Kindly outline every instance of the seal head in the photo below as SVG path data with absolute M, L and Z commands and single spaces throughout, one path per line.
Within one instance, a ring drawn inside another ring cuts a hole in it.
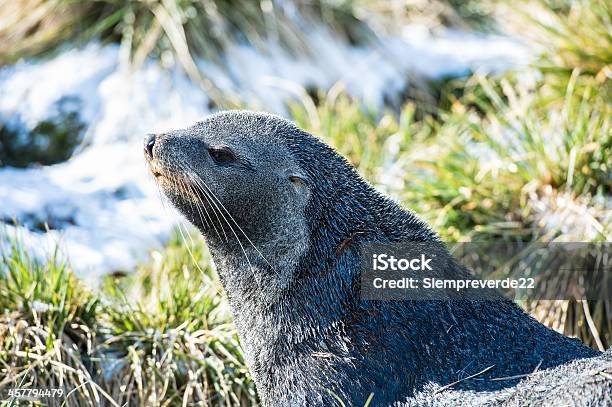
M 270 287 L 265 291 L 274 297 L 292 282 L 291 270 L 295 269 L 300 254 L 304 252 L 308 244 L 308 235 L 304 215 L 311 190 L 308 177 L 301 169 L 282 140 L 283 134 L 295 132 L 297 128 L 281 118 L 271 115 L 242 112 L 215 115 L 187 129 L 146 137 L 145 155 L 151 170 L 164 193 L 170 200 L 204 235 L 208 243 L 227 258 L 239 259 L 253 273 L 248 273 L 242 268 L 234 275 L 220 274 L 225 283 Z M 231 272 L 237 267 L 221 267 Z

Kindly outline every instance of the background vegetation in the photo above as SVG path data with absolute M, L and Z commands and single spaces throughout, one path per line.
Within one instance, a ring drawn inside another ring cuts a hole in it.
M 612 6 L 607 0 L 533 0 L 511 7 L 507 23 L 540 45 L 540 55 L 530 68 L 497 76 L 474 75 L 464 79 L 432 83 L 427 98 L 407 99 L 399 110 L 372 111 L 336 88 L 318 94 L 309 102 L 289 107 L 295 121 L 335 146 L 369 180 L 421 215 L 448 241 L 500 239 L 525 242 L 611 240 L 612 61 Z M 227 308 L 203 242 L 173 239 L 164 251 L 151 253 L 151 260 L 127 276 L 109 276 L 95 293 L 83 288 L 68 265 L 52 254 L 46 261 L 33 259 L 23 250 L 18 237 L 5 234 L 0 266 L 0 391 L 9 387 L 63 387 L 69 395 L 65 405 L 188 405 L 201 402 L 207 405 L 253 405 L 257 400 Z M 201 8 L 202 2 L 117 2 L 109 0 L 82 3 L 59 0 L 28 0 L 18 24 L 0 29 L 2 63 L 59 49 L 67 42 L 99 37 L 106 41 L 129 42 L 132 62 L 137 65 L 149 55 L 177 59 L 205 89 L 215 92 L 214 81 L 201 77 L 193 58 L 219 58 L 228 31 L 256 46 L 263 37 L 273 34 L 269 20 L 293 52 L 307 52 L 295 23 L 279 8 L 268 8 L 269 2 L 210 1 L 211 7 Z M 377 19 L 420 18 L 455 26 L 492 30 L 495 13 L 508 10 L 507 4 L 490 1 L 414 1 L 394 14 L 385 1 L 319 1 L 298 3 L 315 18 L 324 20 L 352 41 L 368 41 L 382 24 L 363 10 L 376 10 Z M 599 349 L 612 346 L 611 303 L 603 301 L 541 301 L 521 304 L 542 322 Z M 227 103 L 228 95 L 217 95 Z

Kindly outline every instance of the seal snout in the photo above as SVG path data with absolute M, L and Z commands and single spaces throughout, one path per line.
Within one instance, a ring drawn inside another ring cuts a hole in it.
M 153 158 L 153 150 L 156 140 L 156 135 L 154 134 L 148 134 L 144 139 L 144 148 L 145 154 L 149 160 Z
M 155 159 L 154 154 L 154 150 L 155 144 L 157 140 L 157 136 L 154 134 L 147 134 L 143 141 L 144 154 L 147 162 L 149 163 L 150 169 L 155 178 L 159 178 L 162 174 L 159 170 L 159 164 Z

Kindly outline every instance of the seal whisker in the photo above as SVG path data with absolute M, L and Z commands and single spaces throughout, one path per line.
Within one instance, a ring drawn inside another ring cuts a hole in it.
M 192 261 L 200 273 L 204 274 L 204 272 L 195 257 L 191 248 L 195 246 L 195 242 L 194 242 L 192 237 L 191 236 L 187 231 L 183 232 L 183 227 L 187 228 L 183 225 L 182 225 L 182 221 L 177 224 L 179 232 L 183 241 L 192 260 Z M 185 234 L 189 235 L 192 244 L 190 248 L 190 246 L 187 242 L 185 236 Z
M 205 274 L 195 257 L 191 248 L 195 246 L 195 242 L 193 240 L 191 236 L 187 231 L 182 219 L 177 223 L 177 224 L 180 235 L 194 264 L 200 273 Z M 178 185 L 177 181 L 173 179 L 173 186 L 179 190 L 183 189 Z M 185 234 L 189 235 L 192 245 L 190 246 L 187 242 L 186 237 L 185 239 Z M 183 228 L 185 228 L 185 233 L 183 232 Z
M 208 219 L 219 239 L 222 240 L 220 233 L 218 231 L 214 221 L 206 209 L 206 207 L 196 192 L 188 188 L 187 183 L 183 182 L 183 180 L 179 179 L 174 179 L 173 177 L 172 182 L 177 190 L 183 191 L 188 194 L 192 195 L 202 203 L 203 208 L 208 217 Z M 185 176 L 187 176 L 187 172 L 185 167 L 181 166 L 179 169 L 181 173 Z M 193 211 L 193 205 L 191 201 L 189 201 L 189 205 L 191 206 Z M 182 183 L 180 187 L 177 183 L 177 181 Z M 200 211 L 200 218 L 202 217 Z M 226 240 L 227 242 L 227 235 Z
M 185 189 L 188 189 L 192 194 L 200 203 L 207 217 L 210 222 L 210 224 L 215 232 L 221 241 L 221 237 L 216 227 L 212 218 L 209 214 L 200 196 L 193 189 L 189 182 L 185 182 L 181 181 L 181 182 L 185 187 Z M 204 224 L 204 220 L 202 210 L 199 205 L 195 205 L 198 212 L 199 216 Z M 189 204 L 192 208 L 193 211 L 193 205 L 190 200 Z M 207 220 L 205 225 L 209 226 L 209 222 Z
M 249 243 L 257 252 L 270 267 L 274 270 L 274 268 L 266 258 L 251 240 L 248 236 L 240 226 L 235 220 L 227 209 L 222 203 L 216 196 L 204 181 L 193 172 L 190 177 L 195 178 L 193 182 L 199 183 L 208 190 L 213 199 L 215 199 L 226 213 L 239 230 L 244 236 Z
M 198 198 L 196 194 L 189 188 L 188 184 L 183 181 L 183 180 L 179 178 L 179 179 L 176 180 L 180 183 L 182 189 L 191 193 L 197 198 Z M 195 243 L 194 241 L 191 233 L 187 233 L 191 242 L 191 248 L 195 247 Z M 193 212 L 193 207 L 194 205 L 189 200 L 189 204 Z M 186 231 L 187 227 L 183 222 L 183 227 L 184 227 Z M 200 217 L 201 219 L 201 214 Z
M 218 222 L 221 229 L 225 238 L 225 241 L 228 242 L 229 240 L 219 216 L 218 212 L 220 212 L 217 207 L 217 210 L 215 210 L 216 205 L 212 205 L 211 206 L 211 201 L 207 195 L 203 195 L 211 207 L 211 209 Z M 192 171 L 188 171 L 188 168 L 183 167 L 182 169 L 185 175 L 193 182 L 193 180 L 189 173 Z M 217 230 L 215 226 L 215 230 L 217 233 L 218 236 L 219 234 Z M 221 238 L 219 235 L 219 239 L 221 240 Z M 213 200 L 212 204 L 214 204 Z M 213 221 L 213 225 L 214 227 L 214 223 Z M 221 215 L 223 216 L 222 212 Z
M 219 227 L 223 233 L 223 236 L 225 236 L 225 241 L 228 242 L 229 240 L 226 233 L 225 232 L 225 228 L 223 227 L 223 223 L 221 223 L 221 219 L 219 219 L 219 216 L 212 205 L 208 196 L 204 195 L 203 195 L 210 208 L 210 209 L 217 220 Z M 214 219 L 209 214 L 210 218 L 210 221 L 216 234 L 220 241 L 222 241 L 221 235 L 217 229 Z M 204 209 L 208 214 L 208 210 L 204 204 L 204 203 L 200 198 L 200 201 L 204 207 Z M 196 196 L 198 195 L 197 193 Z
M 190 179 L 193 181 L 195 186 L 201 190 L 205 197 L 209 197 L 227 224 L 237 241 L 246 259 L 251 273 L 257 285 L 259 286 L 259 282 L 255 273 L 251 262 L 239 238 L 231 224 L 228 219 L 224 215 L 214 201 L 212 196 L 203 189 L 200 185 L 197 179 L 194 178 L 193 175 L 189 174 Z
M 215 214 L 219 213 L 228 226 L 235 237 L 240 242 L 232 226 L 223 213 L 215 201 L 213 196 L 211 196 L 210 191 L 203 189 L 201 183 L 199 183 L 197 179 L 194 178 L 192 174 L 188 174 L 189 179 L 192 181 L 194 187 L 200 191 L 207 201 L 215 213 Z
M 168 215 L 168 209 L 166 205 L 166 199 L 167 199 L 163 194 L 161 190 L 161 188 L 157 180 L 155 178 L 154 181 L 159 195 L 162 206 L 167 215 Z
M 229 216 L 234 224 L 238 227 L 239 231 L 244 235 L 251 245 L 259 252 L 253 244 L 248 237 L 229 213 L 223 205 L 208 186 L 200 179 L 192 173 L 190 174 L 190 178 L 195 184 L 198 188 L 207 198 L 211 200 L 213 204 L 217 209 L 228 225 L 232 230 L 235 235 L 235 232 L 231 224 L 221 209 L 222 208 Z M 236 239 L 240 240 L 236 235 Z M 218 208 L 220 204 L 221 208 Z
M 205 217 L 199 205 L 193 205 L 190 200 L 189 204 L 193 212 L 195 206 L 195 208 L 201 221 L 208 229 L 210 225 L 208 221 Z M 185 187 L 185 188 L 189 190 L 196 199 L 201 205 L 202 206 L 204 206 L 202 201 L 200 197 L 198 195 L 193 189 L 190 183 L 186 182 L 184 183 L 181 181 Z
M 180 228 L 183 221 L 180 217 L 177 225 L 179 228 L 179 232 L 183 241 L 185 244 L 190 255 L 190 257 L 196 268 L 200 273 L 205 273 L 199 265 L 193 253 L 190 249 L 185 240 L 185 238 Z M 168 198 L 164 196 L 161 190 L 159 183 L 155 177 L 153 177 L 154 182 L 160 198 L 163 209 L 167 216 L 170 217 L 170 213 L 166 202 Z M 219 296 L 224 296 L 218 286 L 213 286 L 214 289 Z M 192 238 L 190 233 L 189 235 L 192 243 L 192 247 L 195 247 L 195 243 Z M 206 211 L 206 208 L 203 209 Z

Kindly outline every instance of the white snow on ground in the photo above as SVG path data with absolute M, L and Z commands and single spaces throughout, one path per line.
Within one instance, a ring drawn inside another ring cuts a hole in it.
M 121 270 L 130 271 L 138 260 L 144 260 L 148 249 L 161 246 L 166 239 L 176 219 L 174 211 L 163 207 L 153 180 L 146 170 L 142 157 L 142 147 L 140 143 L 127 143 L 119 142 L 88 149 L 65 163 L 47 167 L 22 170 L 8 168 L 0 171 L 0 188 L 1 216 L 9 220 L 13 217 L 32 231 L 22 228 L 19 233 L 27 245 L 49 253 L 56 244 L 76 269 L 94 280 L 103 272 Z M 44 234 L 46 222 L 51 230 Z M 10 229 L 9 236 L 16 232 Z
M 162 209 L 157 190 L 145 167 L 140 142 L 145 134 L 189 125 L 209 113 L 208 97 L 178 69 L 165 70 L 152 60 L 136 71 L 131 71 L 120 63 L 120 47 L 92 44 L 82 49 L 69 50 L 45 62 L 24 62 L 0 70 L 0 123 L 32 129 L 39 121 L 54 115 L 58 99 L 73 95 L 81 100 L 81 117 L 87 124 L 85 148 L 65 163 L 40 168 L 22 169 L 0 168 L 0 220 L 15 219 L 26 227 L 19 229 L 27 245 L 37 250 L 59 244 L 78 274 L 94 284 L 102 273 L 115 270 L 130 270 L 153 248 L 161 246 L 172 230 L 174 216 Z M 409 26 L 398 37 L 382 39 L 375 47 L 349 47 L 322 28 L 310 33 L 311 56 L 296 58 L 272 45 L 265 54 L 247 46 L 237 45 L 226 51 L 224 69 L 201 61 L 202 70 L 224 90 L 237 94 L 249 105 L 284 114 L 286 101 L 297 98 L 305 85 L 326 89 L 339 82 L 351 93 L 372 106 L 381 106 L 386 96 L 392 97 L 403 91 L 415 74 L 431 78 L 462 75 L 475 70 L 497 71 L 528 62 L 529 52 L 523 45 L 505 37 L 489 37 L 446 30 L 434 34 L 421 26 Z M 46 233 L 40 226 L 47 222 L 52 230 Z

